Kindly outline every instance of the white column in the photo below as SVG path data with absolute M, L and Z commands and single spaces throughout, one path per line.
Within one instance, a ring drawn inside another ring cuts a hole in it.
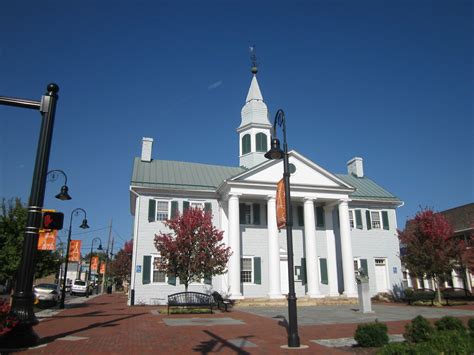
M 267 215 L 268 237 L 268 257 L 269 263 L 268 267 L 269 283 L 269 298 L 273 299 L 278 298 L 284 298 L 281 292 L 280 260 L 279 244 L 277 223 L 276 220 L 276 200 L 275 196 L 268 196 L 267 201 Z
M 338 283 L 337 268 L 336 244 L 333 223 L 333 217 L 332 213 L 334 205 L 324 205 L 325 217 L 326 234 L 327 244 L 327 262 L 328 276 L 329 296 L 334 297 L 339 296 Z
M 308 198 L 304 198 L 304 227 L 305 247 L 306 269 L 306 273 L 308 288 L 307 295 L 312 298 L 319 297 L 323 297 L 320 292 L 319 287 L 318 267 L 317 263 L 316 242 L 316 228 L 314 208 L 314 199 Z
M 230 246 L 229 239 L 229 231 L 228 208 L 228 201 L 221 201 L 219 204 L 219 210 L 220 222 L 219 227 L 224 233 L 222 242 L 227 246 Z M 220 278 L 221 282 L 221 288 L 220 290 L 227 294 L 230 288 L 229 274 L 228 272 L 220 276 L 222 277 Z
M 242 299 L 242 294 L 240 290 L 240 265 L 241 261 L 240 242 L 240 231 L 239 208 L 239 199 L 238 195 L 230 195 L 229 200 L 229 243 L 232 253 L 229 262 L 229 268 L 228 272 L 229 274 L 230 298 L 235 299 Z
M 339 211 L 341 245 L 342 263 L 344 283 L 344 295 L 348 297 L 357 297 L 357 293 L 355 285 L 355 279 L 353 258 L 352 249 L 351 239 L 350 234 L 350 227 L 348 205 L 348 200 L 340 200 L 338 207 Z

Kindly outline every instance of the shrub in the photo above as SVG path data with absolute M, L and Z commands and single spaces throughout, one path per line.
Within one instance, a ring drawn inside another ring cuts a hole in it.
M 414 349 L 414 345 L 409 343 L 403 343 L 397 342 L 395 343 L 391 343 L 386 345 L 378 351 L 377 350 L 377 355 L 409 355 L 416 354 L 415 350 Z
M 383 323 L 374 322 L 376 323 L 359 324 L 355 333 L 354 338 L 359 345 L 363 347 L 379 347 L 388 343 L 389 339 L 387 332 L 387 326 Z
M 411 323 L 407 324 L 405 327 L 406 332 L 403 335 L 406 340 L 413 343 L 417 343 L 429 340 L 434 332 L 433 326 L 423 316 L 419 315 L 412 320 Z
M 416 354 L 472 354 L 474 351 L 474 339 L 466 334 L 450 330 L 452 331 L 440 331 L 428 341 L 424 343 L 416 344 Z
M 5 300 L 1 299 L 0 300 L 0 335 L 4 334 L 8 332 L 14 327 L 18 324 L 18 320 L 16 317 L 8 315 L 8 314 L 10 310 L 10 306 Z
M 444 316 L 439 320 L 435 322 L 436 329 L 439 331 L 443 331 L 450 330 L 454 331 L 465 332 L 466 329 L 460 319 L 449 316 Z
M 468 328 L 473 335 L 474 333 L 474 318 L 470 318 L 468 321 Z

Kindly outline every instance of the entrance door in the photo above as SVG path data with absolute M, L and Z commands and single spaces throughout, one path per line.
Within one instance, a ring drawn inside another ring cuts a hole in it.
M 387 292 L 387 270 L 386 259 L 378 258 L 376 259 L 375 260 L 375 276 L 376 288 L 377 292 Z
M 281 287 L 281 291 L 283 295 L 284 295 L 288 294 L 289 290 L 288 277 L 288 260 L 284 259 L 286 260 L 281 259 L 280 262 Z

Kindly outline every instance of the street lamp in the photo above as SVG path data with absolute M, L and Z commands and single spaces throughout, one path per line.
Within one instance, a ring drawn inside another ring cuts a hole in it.
M 97 240 L 99 241 L 99 248 L 98 246 L 97 250 L 101 251 L 103 250 L 102 245 L 101 239 L 98 237 L 97 237 L 92 240 L 90 255 L 89 267 L 89 271 L 87 280 L 87 284 L 86 297 L 89 297 L 89 291 L 90 281 L 92 269 L 91 270 L 92 262 L 92 256 L 94 241 Z
M 33 309 L 34 294 L 33 289 L 33 280 L 35 271 L 36 257 L 39 230 L 42 223 L 42 211 L 44 200 L 46 182 L 55 116 L 59 87 L 52 83 L 47 86 L 47 92 L 42 96 L 41 101 L 37 101 L 4 97 L 0 97 L 0 104 L 5 105 L 40 110 L 42 117 L 42 121 L 37 149 L 26 223 L 21 261 L 18 270 L 15 289 L 12 299 L 12 304 L 9 315 L 18 319 L 19 323 L 8 334 L 2 345 L 10 348 L 31 346 L 37 343 L 38 337 L 33 328 L 38 322 Z
M 62 170 L 56 169 L 48 172 L 47 175 L 51 175 L 51 181 L 55 181 L 57 179 L 57 175 L 58 173 L 64 176 L 65 180 L 64 184 L 61 188 L 60 193 L 55 196 L 56 198 L 64 201 L 65 200 L 70 200 L 72 199 L 68 192 L 67 180 L 67 176 Z
M 84 218 L 79 228 L 85 229 L 89 228 L 87 221 L 87 214 L 85 210 L 81 208 L 76 208 L 71 212 L 70 219 L 68 234 L 67 243 L 66 255 L 64 271 L 62 283 L 61 298 L 60 305 L 59 305 L 61 309 L 64 309 L 65 296 L 66 292 L 66 288 L 67 274 L 69 258 L 71 235 L 72 221 L 73 215 L 78 216 L 79 212 L 83 212 Z
M 288 331 L 288 347 L 300 347 L 300 341 L 298 333 L 297 316 L 297 308 L 294 281 L 294 277 L 292 229 L 293 222 L 292 215 L 290 193 L 290 177 L 288 157 L 288 151 L 286 137 L 286 123 L 284 111 L 279 109 L 276 114 L 273 127 L 273 136 L 271 143 L 271 149 L 264 155 L 267 159 L 274 160 L 283 159 L 285 192 L 286 200 L 286 219 L 287 241 L 288 267 L 288 280 L 289 284 L 288 303 L 288 312 L 289 316 Z M 283 134 L 283 146 L 284 150 L 282 151 L 280 147 L 280 143 L 277 137 L 276 130 L 277 123 L 282 128 Z

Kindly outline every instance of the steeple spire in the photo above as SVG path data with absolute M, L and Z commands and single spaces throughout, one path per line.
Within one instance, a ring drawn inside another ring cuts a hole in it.
M 249 90 L 243 107 L 241 113 L 241 123 L 237 130 L 239 136 L 240 146 L 239 151 L 240 161 L 240 165 L 250 168 L 266 160 L 264 154 L 266 153 L 271 136 L 270 131 L 272 127 L 268 119 L 268 110 L 263 98 L 257 79 L 256 75 L 258 71 L 257 65 L 257 61 L 255 53 L 255 46 L 251 46 L 250 49 L 252 65 L 251 70 L 252 74 L 252 78 Z

